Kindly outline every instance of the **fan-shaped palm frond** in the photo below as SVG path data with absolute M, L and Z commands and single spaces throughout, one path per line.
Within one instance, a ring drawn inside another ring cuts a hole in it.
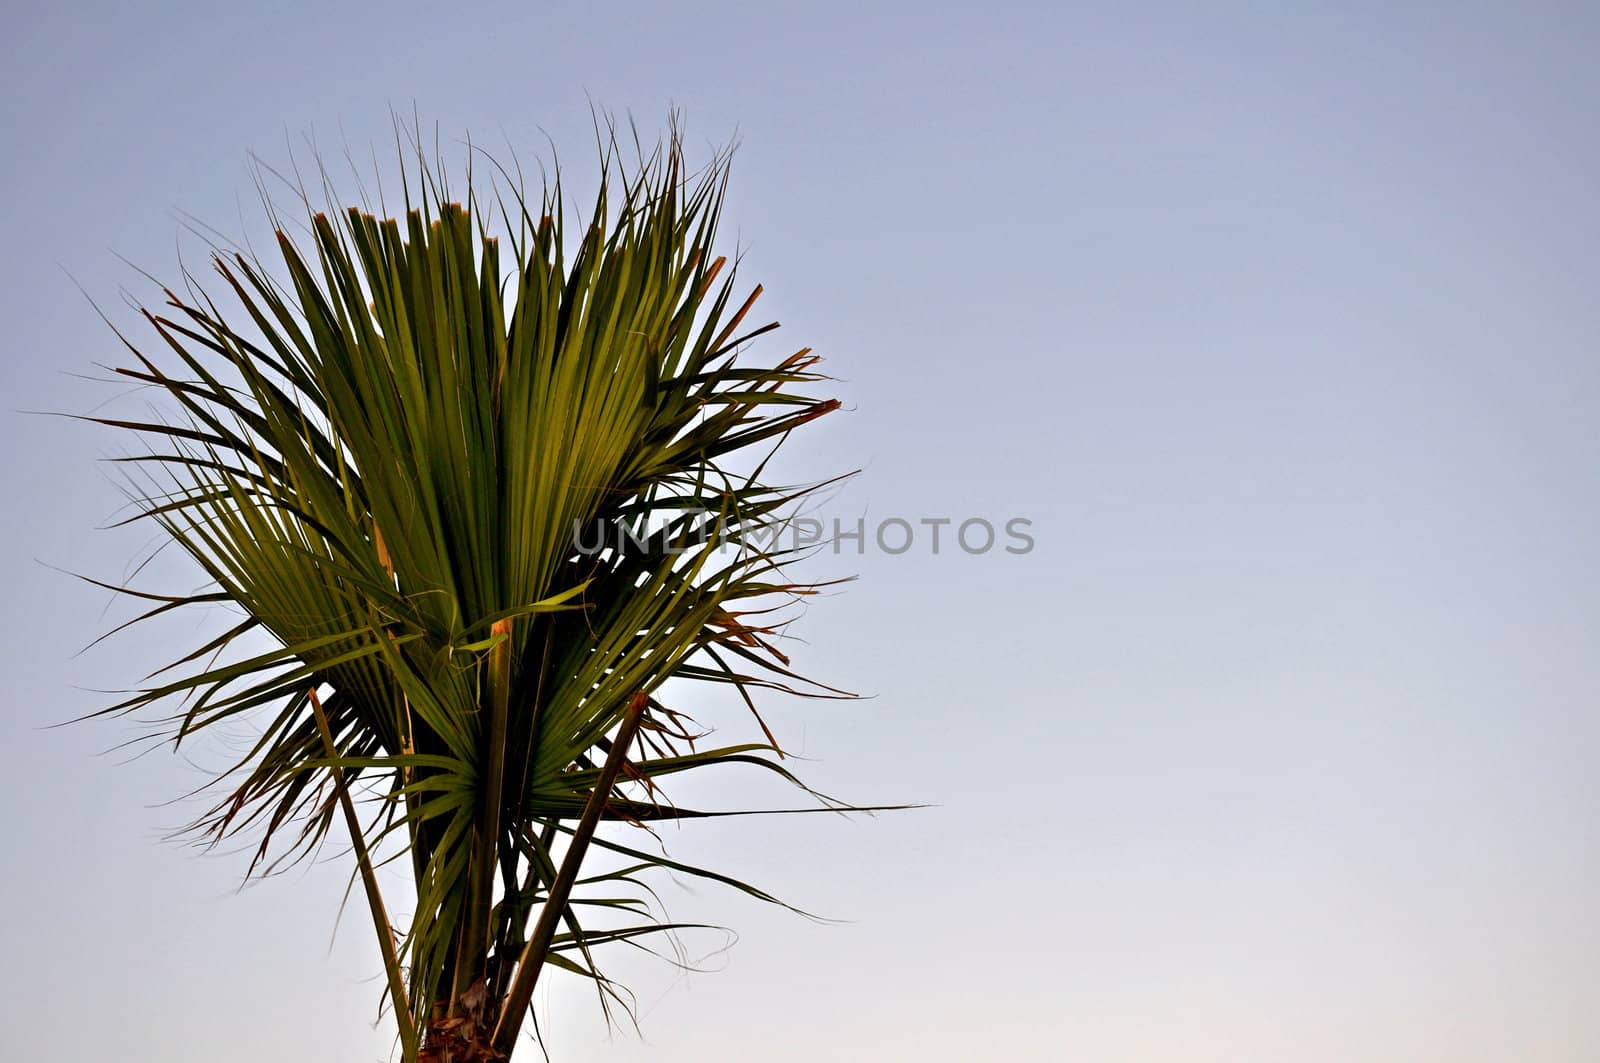
M 673 774 L 725 764 L 757 765 L 792 780 L 764 723 L 757 741 L 703 749 L 662 686 L 668 679 L 729 684 L 747 698 L 758 688 L 833 694 L 798 677 L 773 642 L 782 608 L 810 590 L 783 577 L 784 551 L 751 536 L 805 493 L 764 482 L 765 452 L 838 404 L 815 396 L 817 358 L 807 350 L 764 361 L 747 356 L 747 342 L 777 327 L 745 325 L 760 288 L 736 304 L 733 271 L 712 250 L 728 175 L 726 155 L 690 174 L 676 137 L 626 169 L 611 144 L 593 213 L 576 235 L 565 225 L 559 178 L 534 200 L 503 179 L 490 206 L 471 190 L 453 202 L 437 165 L 418 159 L 399 217 L 309 211 L 308 239 L 278 234 L 279 268 L 235 252 L 213 256 L 227 312 L 196 284 L 144 316 L 162 346 L 117 371 L 162 393 L 178 417 L 101 421 L 142 434 L 153 449 L 126 459 L 149 473 L 135 519 L 155 521 L 210 577 L 201 593 L 150 597 L 149 616 L 187 605 L 229 604 L 243 619 L 109 711 L 136 711 L 174 700 L 173 742 L 235 717 L 258 721 L 261 732 L 198 827 L 215 840 L 253 831 L 258 871 L 311 852 L 339 822 L 348 829 L 385 955 L 405 1059 L 509 1057 L 539 971 L 546 962 L 611 985 L 593 964 L 593 947 L 675 929 L 636 899 L 611 896 L 657 867 L 702 874 L 771 900 L 753 886 L 593 832 L 601 818 L 637 822 L 709 814 L 670 803 L 660 789 Z M 380 851 L 404 851 L 417 887 L 408 928 L 392 929 L 372 865 Z M 643 918 L 639 925 L 594 929 L 578 917 L 588 889 L 596 907 Z M 580 880 L 579 865 L 593 840 L 629 865 Z M 382 814 L 362 822 L 356 793 L 379 793 Z M 272 648 L 240 654 L 249 632 L 267 633 Z

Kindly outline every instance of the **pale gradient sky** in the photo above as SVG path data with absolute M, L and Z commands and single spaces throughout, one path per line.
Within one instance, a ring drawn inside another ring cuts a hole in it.
M 262 5 L 6 4 L 6 253 L 0 261 L 7 408 L 85 410 L 106 392 L 70 376 L 119 353 L 62 268 L 127 324 L 118 286 L 147 290 L 113 252 L 173 279 L 182 208 L 230 232 L 260 233 L 245 153 L 281 160 L 285 132 L 385 146 L 391 105 L 536 159 L 548 132 L 578 172 L 589 160 L 589 100 L 657 128 L 670 104 L 684 107 L 693 146 L 743 135 L 727 224 L 787 343 L 821 350 L 853 412 L 823 423 L 794 466 L 816 476 L 862 464 L 837 513 L 1033 519 L 1038 548 L 1025 557 L 915 551 L 838 560 L 861 579 L 803 621 L 805 667 L 875 699 L 771 708 L 819 787 L 860 801 L 919 800 L 938 807 L 847 824 L 829 817 L 719 823 L 670 835 L 673 852 L 735 871 L 847 926 L 818 926 L 721 891 L 665 889 L 675 915 L 730 923 L 743 937 L 714 973 L 679 979 L 639 964 L 643 1034 L 608 1037 L 587 994 L 557 977 L 539 1004 L 556 1063 L 1068 1060 L 1089 1063 L 1582 1063 L 1600 1058 L 1600 783 L 1600 359 L 1600 18 L 1588 4 L 1017 4 L 712 5 Z M 143 538 L 97 531 L 121 498 L 94 458 L 115 441 L 83 425 L 6 413 L 0 421 L 10 581 L 4 606 L 4 921 L 0 933 L 7 1058 L 71 1062 L 380 1061 L 390 1042 L 367 1024 L 381 992 L 368 926 L 353 911 L 328 950 L 343 873 L 330 863 L 234 894 L 240 859 L 196 856 L 158 839 L 196 770 L 164 752 L 125 766 L 97 753 L 133 733 L 121 722 L 40 729 L 101 703 L 77 686 L 125 686 L 179 645 L 153 629 L 71 658 L 102 627 L 105 596 L 34 562 L 116 577 Z

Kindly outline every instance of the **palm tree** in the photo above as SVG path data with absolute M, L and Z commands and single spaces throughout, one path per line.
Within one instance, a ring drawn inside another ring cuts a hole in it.
M 159 341 L 160 359 L 123 340 L 133 358 L 117 372 L 158 393 L 171 415 L 98 421 L 137 433 L 149 448 L 122 459 L 136 475 L 135 520 L 152 521 L 206 573 L 202 591 L 168 595 L 120 587 L 147 603 L 142 618 L 190 606 L 232 608 L 236 621 L 105 712 L 142 714 L 164 702 L 162 738 L 175 744 L 228 720 L 252 723 L 258 736 L 194 826 L 211 844 L 249 833 L 256 875 L 309 854 L 334 832 L 345 832 L 380 946 L 403 1061 L 509 1059 L 544 967 L 579 973 L 622 1000 L 595 962 L 596 946 L 680 930 L 648 902 L 647 875 L 658 868 L 708 877 L 769 901 L 773 897 L 724 874 L 672 861 L 657 846 L 597 827 L 722 814 L 676 806 L 663 793 L 671 775 L 729 764 L 755 765 L 795 782 L 764 722 L 748 741 L 708 748 L 677 700 L 699 682 L 729 685 L 754 712 L 759 690 L 837 695 L 796 675 L 775 641 L 792 605 L 815 588 L 783 577 L 794 546 L 772 541 L 771 525 L 808 492 L 765 483 L 766 458 L 791 433 L 838 407 L 812 393 L 818 358 L 808 351 L 754 361 L 746 344 L 777 326 L 745 326 L 760 287 L 735 304 L 733 269 L 711 253 L 728 176 L 726 151 L 691 174 L 675 126 L 666 144 L 623 166 L 614 136 L 603 140 L 601 188 L 586 227 L 567 229 L 559 175 L 532 199 L 517 174 L 493 167 L 494 195 L 453 200 L 442 165 L 419 149 L 402 182 L 399 218 L 361 208 L 320 214 L 300 189 L 309 220 L 298 243 L 274 211 L 281 272 L 242 252 L 213 248 L 220 300 L 194 281 L 144 317 Z M 379 864 L 399 859 L 416 886 L 401 924 L 379 889 Z M 583 859 L 598 847 L 618 858 L 585 877 Z

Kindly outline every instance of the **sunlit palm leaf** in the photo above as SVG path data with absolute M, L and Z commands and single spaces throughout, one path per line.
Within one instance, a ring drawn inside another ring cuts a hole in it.
M 760 480 L 767 449 L 838 404 L 814 396 L 815 358 L 809 352 L 752 362 L 744 345 L 772 328 L 744 325 L 759 288 L 735 308 L 733 271 L 711 251 L 726 184 L 726 157 L 691 175 L 674 139 L 626 173 L 611 153 L 592 217 L 571 240 L 557 183 L 531 202 L 514 186 L 496 193 L 497 212 L 474 196 L 452 202 L 439 172 L 420 160 L 400 218 L 311 212 L 307 247 L 279 232 L 280 271 L 238 253 L 214 257 L 232 311 L 195 289 L 146 317 L 165 348 L 118 371 L 167 395 L 174 420 L 103 420 L 151 440 L 151 452 L 128 459 L 150 474 L 140 508 L 205 571 L 212 585 L 193 596 L 156 596 L 147 616 L 188 604 L 231 603 L 245 618 L 110 711 L 133 711 L 178 698 L 173 740 L 244 714 L 262 730 L 201 829 L 216 838 L 254 831 L 260 867 L 311 852 L 335 825 L 339 801 L 376 787 L 389 809 L 361 831 L 358 855 L 402 843 L 415 878 L 414 914 L 398 945 L 407 985 L 395 998 L 429 1042 L 406 1041 L 409 1059 L 450 1050 L 494 1056 L 486 1034 L 497 1021 L 514 1036 L 521 1015 L 498 1015 L 523 966 L 548 962 L 612 986 L 593 966 L 592 947 L 675 930 L 666 922 L 586 929 L 565 903 L 547 953 L 524 958 L 532 915 L 547 897 L 584 809 L 635 822 L 712 814 L 667 803 L 657 784 L 681 772 L 728 764 L 758 765 L 794 782 L 763 722 L 764 740 L 696 751 L 683 719 L 661 701 L 667 679 L 731 684 L 747 697 L 758 688 L 837 693 L 806 685 L 772 644 L 774 609 L 808 591 L 782 576 L 783 553 L 748 542 L 747 529 L 788 512 L 802 494 Z M 580 880 L 578 889 L 636 886 L 652 867 L 700 874 L 771 901 L 771 896 L 732 878 L 601 837 L 596 843 L 635 862 L 622 870 Z M 644 714 L 614 790 L 595 799 L 618 726 L 636 696 Z M 229 655 L 240 638 L 261 628 L 279 649 Z M 650 910 L 603 894 L 588 910 Z

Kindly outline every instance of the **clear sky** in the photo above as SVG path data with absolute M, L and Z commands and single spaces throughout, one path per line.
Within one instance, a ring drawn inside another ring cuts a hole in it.
M 742 135 L 727 222 L 786 344 L 821 350 L 852 412 L 823 422 L 792 467 L 812 476 L 863 466 L 828 516 L 1031 519 L 1036 549 L 1022 556 L 943 549 L 819 558 L 816 569 L 861 576 L 803 620 L 801 662 L 871 701 L 770 707 L 821 788 L 859 801 L 927 801 L 937 807 L 848 823 L 829 817 L 726 822 L 670 834 L 673 852 L 731 869 L 845 925 L 823 927 L 710 888 L 664 890 L 674 915 L 730 923 L 742 939 L 700 976 L 622 960 L 640 987 L 643 1033 L 608 1036 L 586 991 L 556 977 L 537 1002 L 556 1063 L 1067 1060 L 1089 1063 L 1576 1063 L 1600 1059 L 1599 685 L 1600 681 L 1600 20 L 1589 5 L 1482 3 L 581 5 L 178 4 L 7 4 L 0 78 L 6 102 L 0 364 L 7 409 L 87 410 L 108 392 L 73 376 L 120 353 L 69 277 L 129 325 L 118 291 L 150 289 L 118 256 L 175 279 L 183 209 L 232 234 L 261 233 L 246 153 L 281 162 L 286 137 L 314 131 L 325 150 L 389 145 L 391 106 L 535 160 L 549 135 L 579 175 L 590 160 L 590 100 L 656 130 L 671 104 L 684 109 L 692 149 Z M 327 862 L 234 894 L 244 861 L 161 841 L 185 809 L 158 806 L 201 778 L 182 757 L 95 755 L 136 733 L 119 721 L 43 730 L 104 700 L 80 688 L 127 686 L 181 644 L 157 628 L 72 656 L 108 623 L 106 596 L 37 562 L 117 578 L 145 537 L 98 531 L 122 500 L 97 458 L 118 442 L 84 424 L 4 413 L 3 498 L 4 829 L 0 983 L 7 1057 L 68 1063 L 384 1059 L 389 1034 L 368 1024 L 382 992 L 367 926 L 354 910 L 333 936 L 342 865 Z

